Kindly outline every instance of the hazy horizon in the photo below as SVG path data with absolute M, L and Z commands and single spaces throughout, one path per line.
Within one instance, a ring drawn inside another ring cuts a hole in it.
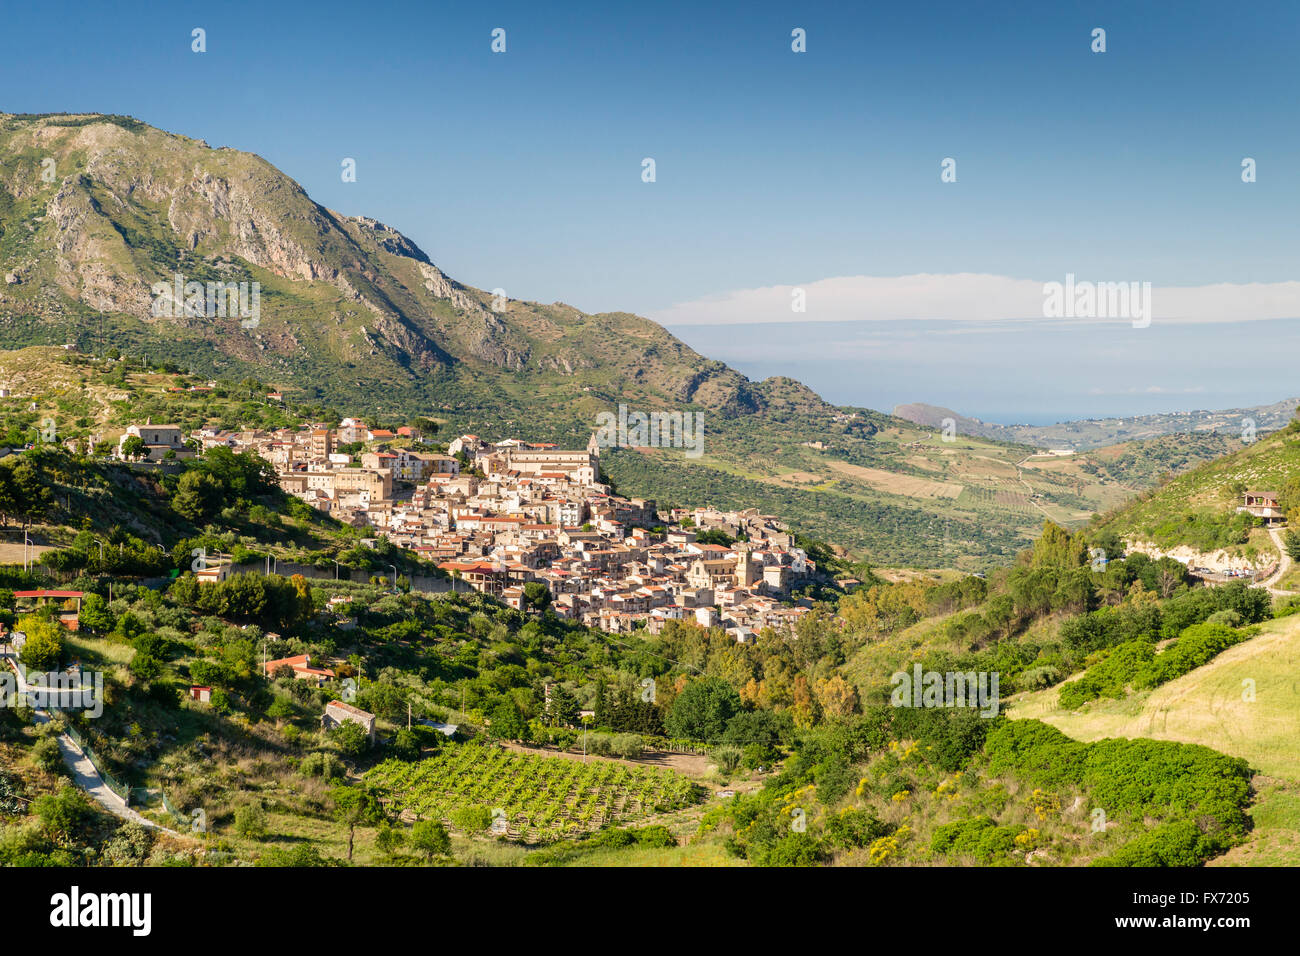
M 1140 330 L 1119 323 L 1104 325 L 1100 335 L 1097 322 L 1018 322 L 970 324 L 947 322 L 805 322 L 676 326 L 669 330 L 707 357 L 724 361 L 756 380 L 781 374 L 799 380 L 832 403 L 891 411 L 896 405 L 919 402 L 939 406 L 992 423 L 1046 425 L 1064 421 L 1269 405 L 1298 395 L 1292 357 L 1300 352 L 1300 319 L 1151 326 Z

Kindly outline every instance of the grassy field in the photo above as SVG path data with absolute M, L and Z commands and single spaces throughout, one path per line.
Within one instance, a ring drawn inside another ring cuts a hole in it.
M 628 867 L 678 867 L 685 866 L 724 867 L 747 866 L 747 862 L 730 855 L 720 843 L 706 842 L 675 847 L 663 848 L 636 847 L 623 849 L 611 849 L 594 852 L 565 865 L 579 867 L 623 866 Z
M 1300 616 L 1266 623 L 1260 636 L 1228 649 L 1207 665 L 1158 688 L 1119 700 L 1096 700 L 1077 712 L 1063 711 L 1058 705 L 1059 686 L 1012 699 L 1007 713 L 1010 718 L 1038 718 L 1076 739 L 1090 741 L 1108 737 L 1144 737 L 1201 744 L 1248 761 L 1258 773 L 1253 783 L 1257 795 L 1250 813 L 1256 827 L 1249 841 L 1216 861 L 1214 865 L 1300 865 L 1300 751 L 1296 746 L 1300 732 Z M 1246 699 L 1252 681 L 1255 700 Z
M 1227 650 L 1209 664 L 1149 692 L 1136 694 L 1122 700 L 1099 700 L 1074 713 L 1058 708 L 1059 687 L 1013 698 L 1007 715 L 1012 718 L 1038 718 L 1076 739 L 1090 741 L 1106 737 L 1143 737 L 1199 743 L 1248 760 L 1253 767 L 1266 774 L 1300 783 L 1300 749 L 1295 748 L 1300 729 L 1300 617 L 1290 617 L 1264 624 L 1261 635 Z M 1243 699 L 1248 680 L 1254 683 L 1255 701 Z

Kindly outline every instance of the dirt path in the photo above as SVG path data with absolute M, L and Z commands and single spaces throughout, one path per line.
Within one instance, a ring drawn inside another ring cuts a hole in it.
M 1292 560 L 1285 546 L 1280 529 L 1269 527 L 1268 532 L 1280 556 L 1278 569 L 1272 576 L 1256 585 L 1268 589 L 1272 594 L 1283 596 L 1291 595 L 1298 592 L 1279 589 L 1273 586 L 1282 579 L 1291 568 Z
M 66 732 L 57 738 L 64 760 L 76 785 L 90 796 L 106 810 L 122 819 L 178 837 L 179 833 L 147 819 L 129 807 L 119 795 L 109 788 L 90 760 Z M 49 715 L 43 711 L 35 711 L 35 719 L 38 724 L 49 723 Z
M 1023 477 L 1023 471 L 1021 466 L 1032 456 L 1028 456 L 1020 461 L 1015 463 L 1017 478 L 1025 486 L 1029 493 L 1029 503 L 1043 514 L 1047 519 L 1055 522 L 1057 520 L 1053 516 L 1034 500 L 1035 493 L 1033 488 Z

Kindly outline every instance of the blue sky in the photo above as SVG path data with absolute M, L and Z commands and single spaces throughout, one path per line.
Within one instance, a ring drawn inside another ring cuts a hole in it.
M 943 3 L 878 5 L 795 3 L 678 4 L 148 3 L 9 5 L 0 45 L 0 111 L 98 111 L 130 114 L 163 128 L 261 154 L 299 181 L 316 200 L 343 213 L 373 215 L 410 235 L 453 277 L 516 297 L 666 317 L 671 307 L 739 290 L 803 284 L 838 276 L 981 273 L 1047 282 L 1072 273 L 1174 286 L 1296 280 L 1300 199 L 1300 125 L 1295 122 L 1300 4 L 1127 3 Z M 1258 161 L 1258 182 L 1242 184 L 1239 165 L 1246 155 Z M 939 162 L 956 158 L 958 182 L 939 183 Z M 793 27 L 807 30 L 808 53 L 790 52 Z M 1089 50 L 1092 28 L 1107 29 L 1107 53 Z M 208 53 L 190 52 L 193 27 L 206 29 Z M 489 50 L 494 27 L 506 28 L 507 53 Z M 341 182 L 340 161 L 357 160 L 357 183 Z M 642 158 L 656 159 L 657 182 L 641 182 Z M 779 348 L 776 325 L 753 334 Z M 895 400 L 938 400 L 927 392 Z

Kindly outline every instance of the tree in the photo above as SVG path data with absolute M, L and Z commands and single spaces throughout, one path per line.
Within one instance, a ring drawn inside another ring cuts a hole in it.
M 94 815 L 88 800 L 80 790 L 71 785 L 65 785 L 55 794 L 46 794 L 33 801 L 31 805 L 31 812 L 36 816 L 47 835 L 56 840 L 67 841 Z
M 376 847 L 387 857 L 396 857 L 399 851 L 405 842 L 405 835 L 402 830 L 396 828 L 387 823 L 383 823 L 380 827 L 376 836 Z
M 281 697 L 277 697 L 270 705 L 267 709 L 267 715 L 275 719 L 277 728 L 279 728 L 282 720 L 294 717 L 295 709 L 291 702 L 287 698 Z
M 339 786 L 332 789 L 329 794 L 333 802 L 335 819 L 348 827 L 348 846 L 347 861 L 352 862 L 353 856 L 355 827 L 360 826 L 375 826 L 384 821 L 383 809 L 373 791 L 360 787 Z
M 40 471 L 32 461 L 25 457 L 10 467 L 7 462 L 0 466 L 10 469 L 11 489 L 17 503 L 13 506 L 14 513 L 21 518 L 24 527 L 47 516 L 52 499 L 52 492 L 43 482 Z
M 219 510 L 223 497 L 223 490 L 219 482 L 208 474 L 198 470 L 189 470 L 180 477 L 177 489 L 171 500 L 172 509 L 178 514 L 196 524 L 204 524 Z
M 135 435 L 128 435 L 121 444 L 121 452 L 126 459 L 134 459 L 138 458 L 144 454 L 147 447 L 143 439 Z
M 526 606 L 534 608 L 543 612 L 551 603 L 551 593 L 545 585 L 539 582 L 527 582 L 523 589 Z
M 562 687 L 557 685 L 552 690 L 550 701 L 551 708 L 550 715 L 554 723 L 564 727 L 572 727 L 577 721 L 580 710 L 578 702 L 574 696 Z
M 52 671 L 57 669 L 62 656 L 64 647 L 62 626 L 33 614 L 24 616 L 18 620 L 15 629 L 26 635 L 26 641 L 20 653 L 20 659 L 27 668 L 38 671 Z
M 666 731 L 671 737 L 714 743 L 723 737 L 728 721 L 743 709 L 739 693 L 729 683 L 717 678 L 705 678 L 690 682 L 675 699 L 665 722 Z
M 81 628 L 97 634 L 106 634 L 114 629 L 116 621 L 104 597 L 95 593 L 87 593 L 83 599 L 81 609 L 79 613 L 79 624 Z
M 527 722 L 519 708 L 512 698 L 506 697 L 492 709 L 490 717 L 490 731 L 492 735 L 502 739 L 521 740 L 525 736 L 527 729 Z
M 128 667 L 134 677 L 144 682 L 152 681 L 162 672 L 163 664 L 161 660 L 153 654 L 138 650 L 133 656 Z
M 856 688 L 841 675 L 837 674 L 828 679 L 819 679 L 815 682 L 814 689 L 819 704 L 826 715 L 833 717 L 846 717 L 858 711 L 858 696 Z
M 403 760 L 415 760 L 419 758 L 421 753 L 420 738 L 413 729 L 401 728 L 396 733 L 392 746 L 394 755 Z
M 0 463 L 0 526 L 7 527 L 10 517 L 19 515 L 20 508 L 17 490 L 14 482 L 12 469 Z
M 345 720 L 328 730 L 328 735 L 344 756 L 357 757 L 365 751 L 368 741 L 368 737 L 364 728 L 354 720 Z
M 427 862 L 431 862 L 435 857 L 451 855 L 451 843 L 449 834 L 441 822 L 434 820 L 422 820 L 415 823 L 412 828 L 411 845 L 413 849 L 425 856 Z
M 1288 529 L 1284 538 L 1285 546 L 1288 555 L 1295 561 L 1300 561 L 1300 534 L 1297 534 L 1293 529 Z

